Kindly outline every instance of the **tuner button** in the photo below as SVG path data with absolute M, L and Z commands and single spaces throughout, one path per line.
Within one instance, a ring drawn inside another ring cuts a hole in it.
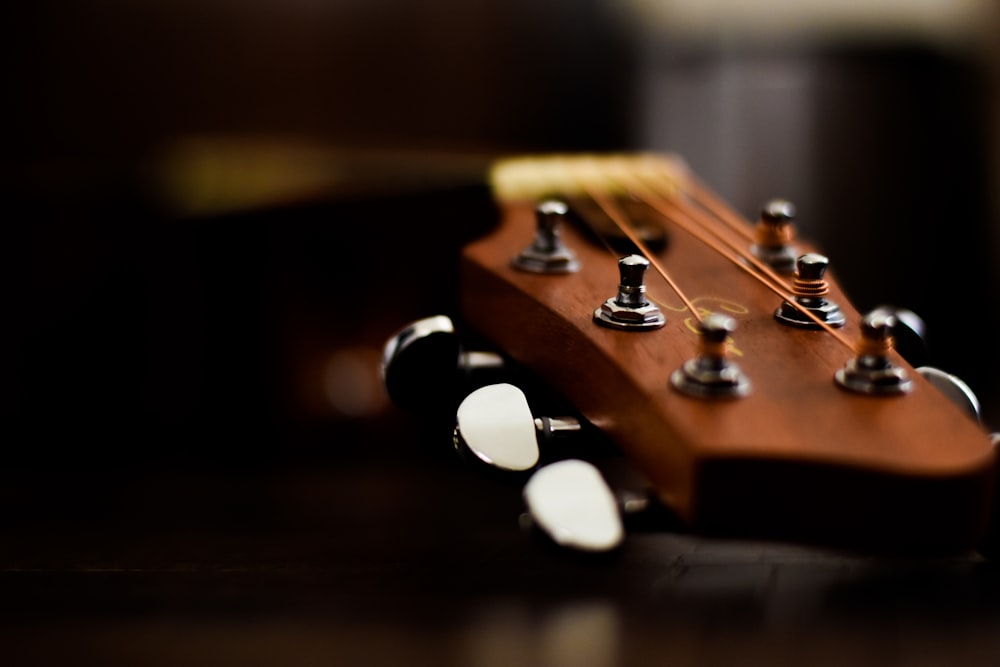
M 840 327 L 844 325 L 846 320 L 838 305 L 826 298 L 829 288 L 824 276 L 829 264 L 828 257 L 815 253 L 807 253 L 799 257 L 796 262 L 796 273 L 792 288 L 794 300 L 799 307 L 785 300 L 773 314 L 780 323 L 802 328 L 818 329 L 822 326 L 802 312 L 800 308 L 807 310 L 827 326 Z
M 671 383 L 674 388 L 687 395 L 699 398 L 732 398 L 746 396 L 751 390 L 750 381 L 736 364 L 726 358 L 726 340 L 736 329 L 735 320 L 722 314 L 709 313 L 699 325 L 699 347 L 697 356 L 688 361 L 671 375 Z
M 512 260 L 512 265 L 516 268 L 528 272 L 548 274 L 563 274 L 579 271 L 580 265 L 573 252 L 561 242 L 561 228 L 567 216 L 568 208 L 565 203 L 557 200 L 544 200 L 536 207 L 536 234 L 533 242 Z
M 503 370 L 503 359 L 493 352 L 463 352 L 451 319 L 446 316 L 439 315 L 422 319 L 409 324 L 389 339 L 384 348 L 381 369 L 383 383 L 390 398 L 400 407 L 406 409 L 431 409 L 446 404 L 450 409 L 454 407 L 454 397 L 460 386 L 469 380 L 471 376 L 490 376 Z M 442 376 L 450 380 L 442 387 L 440 383 Z
M 893 348 L 893 330 L 897 323 L 894 313 L 885 309 L 875 309 L 863 317 L 861 325 L 861 335 L 856 350 L 856 356 L 848 361 L 843 368 L 836 372 L 835 379 L 838 385 L 845 389 L 858 393 L 883 396 L 904 394 L 911 391 L 913 384 L 904 368 L 897 366 L 891 361 L 889 354 Z
M 618 264 L 620 277 L 616 296 L 609 299 L 594 312 L 594 318 L 597 323 L 605 326 L 627 330 L 645 330 L 659 328 L 666 324 L 666 319 L 659 307 L 647 300 L 644 277 L 650 263 L 644 256 L 634 254 L 620 258 Z
M 964 411 L 975 420 L 980 421 L 981 415 L 980 402 L 975 394 L 968 385 L 959 378 L 934 367 L 922 366 L 914 370 L 943 394 L 949 400 Z
M 523 496 L 533 523 L 558 545 L 587 552 L 608 552 L 620 546 L 624 538 L 624 529 L 616 498 L 598 470 L 592 464 L 571 458 L 548 465 L 535 472 L 524 487 Z
M 459 404 L 453 441 L 460 454 L 472 454 L 475 460 L 495 469 L 510 472 L 522 472 L 535 467 L 540 459 L 539 441 L 549 441 L 572 435 L 582 429 L 579 421 L 570 417 L 555 418 L 543 417 L 533 418 L 524 393 L 513 385 L 502 383 L 480 388 L 470 394 Z
M 469 451 L 479 460 L 495 468 L 510 471 L 523 471 L 531 469 L 538 463 L 539 453 L 534 420 L 523 392 L 510 384 L 495 384 L 478 389 L 464 399 L 457 410 L 457 423 L 454 436 L 456 446 L 462 451 Z
M 755 230 L 755 243 L 751 247 L 751 253 L 779 273 L 791 274 L 795 271 L 796 250 L 792 243 L 795 237 L 794 221 L 796 213 L 795 207 L 791 202 L 781 199 L 775 199 L 766 203 L 762 209 Z

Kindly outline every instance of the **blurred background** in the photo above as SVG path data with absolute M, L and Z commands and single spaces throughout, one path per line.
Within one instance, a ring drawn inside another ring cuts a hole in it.
M 7 318 L 2 377 L 4 410 L 38 427 L 56 409 L 80 423 L 186 428 L 202 419 L 231 426 L 246 414 L 284 421 L 339 418 L 315 375 L 338 350 L 376 355 L 370 344 L 407 319 L 452 306 L 449 256 L 493 221 L 476 187 L 490 158 L 518 152 L 651 149 L 677 152 L 725 198 L 752 219 L 767 198 L 785 196 L 799 207 L 801 232 L 827 250 L 837 276 L 862 310 L 885 302 L 913 309 L 928 322 L 932 362 L 964 378 L 996 412 L 1000 356 L 986 343 L 997 324 L 997 81 L 996 10 L 989 0 L 892 2 L 607 0 L 529 2 L 356 0 L 179 0 L 152 2 L 51 0 L 17 5 L 4 40 L 6 79 Z M 373 294 L 397 297 L 359 318 L 347 316 L 351 277 L 359 274 Z M 375 219 L 382 230 L 376 241 L 363 226 Z M 352 409 L 374 416 L 385 402 Z
M 833 270 L 862 310 L 885 302 L 913 309 L 928 322 L 932 362 L 966 379 L 995 411 L 999 354 L 978 342 L 997 326 L 997 83 L 996 10 L 987 0 L 850 3 L 718 0 L 491 2 L 365 0 L 81 2 L 51 1 L 18 5 L 8 28 L 6 134 L 9 322 L 3 374 L 5 409 L 36 424 L 55 407 L 102 426 L 122 410 L 139 424 L 182 425 L 232 409 L 226 428 L 254 401 L 257 415 L 335 417 L 340 409 L 291 391 L 302 366 L 325 366 L 302 351 L 308 337 L 320 358 L 378 337 L 412 317 L 450 306 L 449 254 L 492 221 L 472 191 L 490 158 L 517 152 L 651 149 L 678 152 L 716 190 L 752 220 L 765 199 L 782 195 L 799 205 L 801 234 L 816 241 L 832 258 Z M 361 274 L 374 292 L 406 280 L 413 293 L 354 319 L 346 277 Z M 368 266 L 375 242 L 360 225 L 374 220 L 381 226 L 379 266 Z
M 999 312 L 1000 77 L 997 6 L 990 0 L 424 0 L 39 0 L 8 7 L 4 27 L 3 269 L 0 386 L 3 448 L 0 635 L 15 664 L 44 663 L 70 645 L 101 662 L 123 653 L 144 664 L 171 664 L 199 654 L 310 663 L 317 656 L 402 664 L 611 664 L 629 657 L 653 663 L 666 626 L 679 663 L 802 664 L 920 664 L 997 654 L 989 633 L 971 636 L 995 610 L 1000 577 L 974 563 L 878 565 L 808 553 L 720 547 L 675 536 L 635 541 L 618 568 L 566 561 L 536 550 L 514 530 L 519 490 L 479 482 L 455 470 L 447 437 L 389 406 L 374 373 L 385 337 L 410 319 L 456 310 L 457 250 L 496 221 L 483 178 L 491 158 L 526 151 L 675 150 L 714 189 L 752 220 L 765 200 L 780 195 L 798 204 L 800 231 L 831 255 L 833 271 L 861 310 L 888 303 L 916 310 L 929 324 L 930 362 L 964 378 L 982 398 L 990 427 L 1000 424 L 1000 352 L 993 345 Z

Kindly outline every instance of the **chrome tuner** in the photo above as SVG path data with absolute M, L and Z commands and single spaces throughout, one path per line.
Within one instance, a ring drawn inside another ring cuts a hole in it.
M 755 228 L 755 242 L 751 247 L 751 253 L 778 273 L 791 274 L 795 271 L 796 261 L 796 249 L 792 243 L 795 238 L 795 227 L 794 222 L 796 211 L 793 203 L 782 199 L 768 201 L 761 211 L 759 220 Z
M 504 364 L 502 356 L 491 352 L 463 351 L 451 320 L 448 316 L 439 315 L 412 322 L 389 339 L 384 348 L 381 369 L 383 384 L 394 403 L 404 408 L 428 408 L 440 403 L 442 393 L 453 394 L 457 386 L 467 382 L 472 374 L 491 381 L 501 374 Z M 439 383 L 443 377 L 447 386 L 442 388 Z M 448 408 L 455 407 L 452 401 Z
M 750 392 L 751 386 L 750 381 L 737 364 L 726 358 L 726 339 L 735 331 L 736 323 L 732 318 L 718 313 L 709 313 L 699 325 L 700 336 L 698 353 L 696 357 L 687 361 L 671 375 L 671 384 L 679 391 L 690 396 L 701 398 L 728 398 L 745 396 Z
M 623 541 L 625 533 L 617 499 L 596 467 L 582 460 L 568 459 L 544 466 L 535 472 L 524 487 L 523 495 L 531 521 L 559 546 L 587 552 L 607 552 L 619 547 Z
M 608 327 L 634 331 L 661 328 L 667 321 L 661 310 L 647 299 L 644 276 L 650 264 L 648 260 L 640 255 L 630 255 L 621 258 L 618 263 L 620 278 L 616 296 L 609 299 L 594 311 L 594 319 L 597 323 Z
M 568 207 L 564 202 L 550 199 L 542 201 L 536 208 L 536 233 L 533 243 L 516 256 L 512 261 L 513 267 L 525 271 L 546 274 L 564 274 L 579 271 L 580 265 L 573 252 L 562 243 L 561 236 L 561 229 L 568 213 Z
M 896 317 L 889 311 L 876 309 L 863 317 L 861 325 L 861 337 L 858 344 L 855 357 L 847 361 L 844 367 L 836 372 L 835 379 L 838 385 L 845 389 L 858 393 L 883 396 L 905 394 L 912 390 L 913 383 L 904 368 L 893 364 L 888 354 L 893 348 L 892 332 L 896 324 Z
M 797 258 L 795 276 L 792 288 L 795 302 L 801 307 L 808 311 L 825 324 L 834 327 L 842 327 L 846 320 L 838 305 L 826 298 L 829 288 L 824 276 L 829 264 L 828 257 L 815 253 L 807 253 Z M 774 313 L 775 318 L 781 323 L 802 328 L 817 329 L 822 326 L 803 313 L 791 303 L 785 300 Z
M 534 418 L 523 392 L 513 385 L 502 383 L 482 387 L 469 394 L 458 407 L 453 440 L 459 453 L 471 453 L 478 461 L 498 470 L 512 472 L 523 472 L 534 468 L 540 460 L 539 440 L 581 431 L 580 421 L 570 418 Z

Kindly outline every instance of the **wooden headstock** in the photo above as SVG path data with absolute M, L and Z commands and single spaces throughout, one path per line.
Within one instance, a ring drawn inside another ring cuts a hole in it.
M 761 272 L 742 256 L 734 261 L 711 248 L 701 234 L 742 244 L 747 256 L 751 240 L 723 223 L 735 217 L 697 183 L 678 160 L 654 156 L 520 159 L 498 165 L 493 183 L 503 217 L 496 231 L 468 246 L 463 252 L 462 309 L 467 322 L 573 403 L 584 417 L 608 435 L 651 482 L 661 500 L 692 530 L 709 534 L 783 539 L 869 550 L 958 551 L 975 546 L 984 531 L 991 502 L 995 457 L 987 434 L 891 351 L 889 357 L 913 379 L 913 391 L 899 396 L 870 396 L 844 390 L 833 377 L 853 355 L 861 318 L 833 279 L 827 277 L 830 299 L 838 303 L 847 323 L 835 332 L 786 326 L 773 317 L 784 299 L 755 276 Z M 662 225 L 670 241 L 648 259 L 663 266 L 700 316 L 715 311 L 732 317 L 738 326 L 725 346 L 753 384 L 751 392 L 743 398 L 707 399 L 688 396 L 671 387 L 670 375 L 699 352 L 698 317 L 657 275 L 647 275 L 648 294 L 668 318 L 662 329 L 624 331 L 596 325 L 593 312 L 614 293 L 619 280 L 616 255 L 573 226 L 564 227 L 561 237 L 580 262 L 579 272 L 550 275 L 517 270 L 510 261 L 535 237 L 537 202 L 550 195 L 595 206 L 608 216 Z M 785 277 L 777 286 L 790 294 L 792 279 Z M 798 243 L 801 253 L 813 250 Z

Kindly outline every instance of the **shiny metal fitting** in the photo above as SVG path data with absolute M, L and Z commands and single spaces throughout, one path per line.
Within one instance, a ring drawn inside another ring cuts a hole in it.
M 842 327 L 847 320 L 836 303 L 827 299 L 828 286 L 824 278 L 829 263 L 828 257 L 815 253 L 808 253 L 799 257 L 796 262 L 796 275 L 793 286 L 794 299 L 796 303 L 810 312 L 826 325 L 833 327 Z M 818 329 L 823 327 L 786 300 L 775 312 L 774 317 L 781 323 L 801 328 Z
M 564 274 L 579 271 L 580 265 L 573 252 L 561 242 L 561 226 L 567 217 L 568 209 L 566 203 L 556 200 L 544 200 L 536 208 L 536 233 L 533 243 L 516 256 L 511 263 L 517 269 L 534 273 L 553 274 Z
M 629 255 L 619 259 L 618 263 L 620 276 L 617 295 L 609 299 L 594 311 L 594 318 L 597 323 L 605 326 L 627 330 L 643 330 L 659 328 L 665 325 L 666 319 L 659 307 L 647 300 L 644 278 L 645 273 L 649 266 L 649 260 L 639 255 Z
M 889 312 L 877 309 L 863 317 L 861 329 L 862 338 L 859 343 L 857 356 L 849 360 L 844 367 L 836 372 L 835 380 L 842 388 L 858 393 L 883 396 L 906 394 L 912 390 L 913 384 L 905 369 L 892 363 L 887 353 L 892 349 L 892 331 L 896 323 L 895 317 Z
M 732 398 L 745 396 L 750 393 L 751 383 L 738 365 L 726 358 L 725 353 L 726 338 L 736 329 L 735 320 L 722 314 L 712 313 L 705 317 L 699 327 L 701 337 L 698 356 L 685 362 L 682 367 L 674 372 L 670 379 L 673 387 L 684 394 L 699 398 Z
M 795 270 L 797 250 L 791 242 L 795 238 L 794 223 L 796 212 L 795 206 L 791 202 L 782 199 L 775 199 L 766 203 L 762 209 L 756 228 L 756 242 L 750 247 L 753 255 L 779 273 L 792 274 Z

